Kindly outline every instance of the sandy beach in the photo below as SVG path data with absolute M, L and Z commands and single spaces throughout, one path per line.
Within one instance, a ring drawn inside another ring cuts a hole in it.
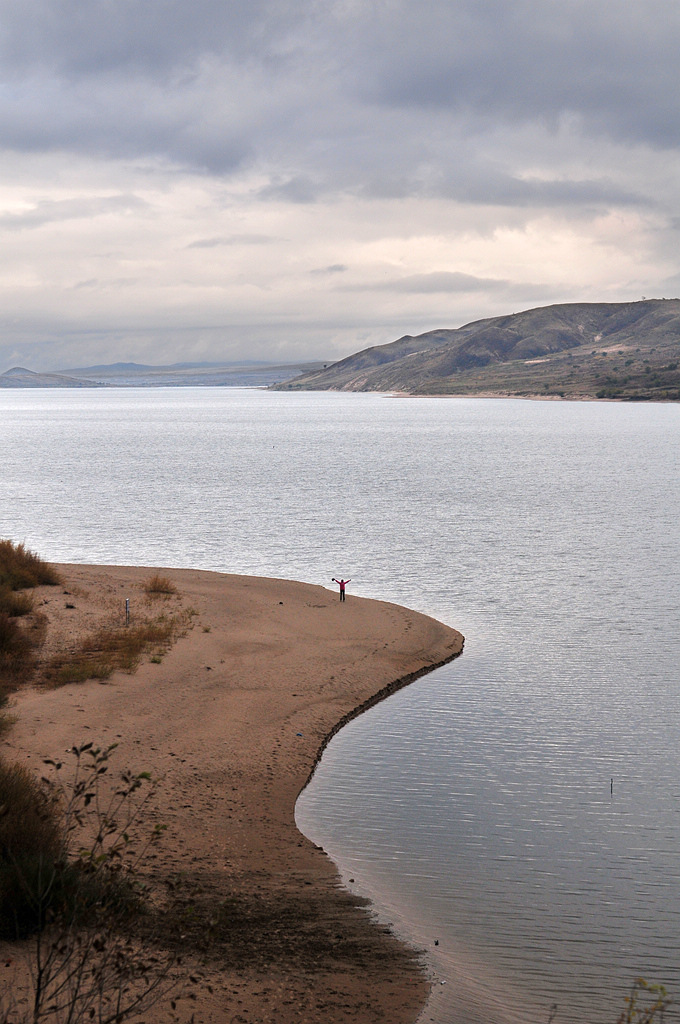
M 149 772 L 160 780 L 152 816 L 168 828 L 145 869 L 158 899 L 169 890 L 192 907 L 176 937 L 188 969 L 199 981 L 173 1011 L 161 1004 L 143 1018 L 148 1021 L 194 1020 L 196 1024 L 242 1024 L 246 1022 L 337 1022 L 406 1024 L 416 1019 L 428 995 L 427 976 L 416 956 L 373 920 L 358 900 L 341 888 L 333 862 L 295 829 L 294 804 L 330 734 L 358 710 L 460 653 L 464 638 L 456 631 L 425 616 L 394 605 L 348 595 L 344 604 L 330 587 L 188 570 L 159 569 L 175 585 L 177 593 L 149 598 L 143 585 L 156 570 L 134 567 L 64 565 L 62 586 L 40 588 L 35 594 L 48 623 L 45 653 L 72 644 L 101 624 L 121 624 L 129 599 L 131 619 L 161 612 L 180 616 L 184 632 L 162 656 L 144 658 L 134 674 L 116 672 L 108 680 L 19 692 L 14 703 L 17 722 L 2 743 L 2 757 L 26 762 L 41 773 L 43 757 L 60 758 L 75 744 L 91 741 L 103 747 L 116 742 L 115 767 Z M 217 905 L 227 907 L 231 922 L 228 937 L 210 943 L 201 922 Z

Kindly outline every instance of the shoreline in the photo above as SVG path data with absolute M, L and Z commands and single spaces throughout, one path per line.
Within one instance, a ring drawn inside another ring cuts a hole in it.
M 437 662 L 410 673 L 392 682 L 370 697 L 343 716 L 332 728 L 322 741 L 311 769 L 307 778 L 298 795 L 309 785 L 328 745 L 332 740 L 345 726 L 365 712 L 379 704 L 423 676 L 444 666 L 459 657 L 463 652 L 464 640 L 460 650 Z
M 147 607 L 190 610 L 191 625 L 160 660 L 145 659 L 133 676 L 118 671 L 105 683 L 70 684 L 58 690 L 27 690 L 16 695 L 17 722 L 3 743 L 3 755 L 35 767 L 79 742 L 118 743 L 116 769 L 148 770 L 163 779 L 154 813 L 168 828 L 147 877 L 159 891 L 170 880 L 182 876 L 197 910 L 228 900 L 231 916 L 229 930 L 215 945 L 190 929 L 178 937 L 203 984 L 184 1007 L 194 1013 L 196 1024 L 258 1021 L 372 1024 L 389 1019 L 392 1024 L 413 1024 L 425 1004 L 430 984 L 417 954 L 371 918 L 365 902 L 342 889 L 334 862 L 296 829 L 295 804 L 332 736 L 348 721 L 422 675 L 459 656 L 464 643 L 460 633 L 431 618 L 398 606 L 348 595 L 344 605 L 325 587 L 276 579 L 224 575 L 200 570 L 64 565 L 64 587 L 38 589 L 37 596 L 49 621 L 48 637 L 61 636 L 69 645 L 100 622 L 121 618 L 124 599 L 130 598 L 134 616 Z M 153 601 L 143 597 L 143 583 L 157 570 L 174 582 L 178 594 Z M 175 1018 L 161 1006 L 144 1018 L 157 1023 Z

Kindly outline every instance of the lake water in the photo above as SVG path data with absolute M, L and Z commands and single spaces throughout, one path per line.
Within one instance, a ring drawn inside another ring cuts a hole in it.
M 438 983 L 423 1019 L 449 1024 L 544 1024 L 556 1002 L 556 1022 L 614 1022 L 634 977 L 665 983 L 680 1002 L 680 543 L 679 406 L 401 398 L 356 394 L 282 394 L 230 389 L 133 390 L 0 392 L 0 535 L 21 541 L 55 561 L 185 566 L 300 579 L 329 586 L 331 576 L 351 576 L 349 593 L 391 600 L 434 615 L 466 634 L 465 654 L 353 722 L 331 742 L 313 782 L 298 801 L 298 819 L 305 832 L 331 852 L 348 886 L 372 898 L 379 914 L 430 955 Z

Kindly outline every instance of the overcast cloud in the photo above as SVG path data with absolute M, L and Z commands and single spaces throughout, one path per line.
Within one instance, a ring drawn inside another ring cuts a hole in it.
M 0 371 L 16 364 L 42 369 L 124 360 L 165 363 L 182 360 L 338 358 L 371 344 L 550 302 L 626 300 L 677 295 L 680 285 L 680 121 L 677 55 L 680 50 L 680 7 L 660 0 L 503 0 L 198 0 L 0 0 L 0 232 L 1 298 Z

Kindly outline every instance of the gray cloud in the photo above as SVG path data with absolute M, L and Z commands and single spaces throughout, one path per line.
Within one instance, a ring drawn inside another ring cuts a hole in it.
M 259 197 L 264 200 L 287 201 L 298 204 L 312 203 L 319 198 L 323 190 L 309 177 L 302 175 L 297 175 L 286 180 L 280 181 L 274 181 L 259 191 Z
M 644 205 L 654 205 L 654 200 L 640 191 L 624 188 L 609 177 L 599 179 L 582 179 L 568 178 L 542 179 L 535 177 L 521 178 L 470 158 L 459 167 L 449 169 L 428 180 L 415 173 L 411 176 L 407 173 L 397 176 L 390 172 L 367 183 L 359 192 L 369 198 L 402 198 L 415 195 L 425 197 L 454 199 L 463 203 L 482 204 L 490 203 L 517 207 L 557 206 L 564 207 L 586 206 L 590 207 Z
M 315 268 L 310 271 L 311 274 L 317 276 L 324 276 L 347 272 L 348 268 L 345 264 L 332 264 L 325 267 Z
M 609 0 L 426 0 L 332 0 L 310 5 L 284 0 L 92 0 L 0 0 L 0 138 L 3 149 L 0 227 L 12 244 L 0 249 L 2 306 L 10 320 L 7 345 L 72 345 L 110 346 L 127 337 L 145 350 L 119 355 L 152 362 L 151 347 L 168 343 L 168 323 L 185 333 L 202 357 L 215 357 L 227 322 L 235 340 L 259 338 L 264 346 L 297 346 L 306 358 L 322 340 L 336 354 L 450 321 L 472 319 L 543 300 L 627 298 L 662 290 L 679 277 L 675 221 L 680 204 L 680 115 L 677 84 L 680 9 L 659 0 L 635 0 L 614 7 Z
M 3 66 L 18 73 L 46 69 L 73 80 L 83 77 L 98 77 L 120 70 L 164 75 L 193 68 L 197 59 L 206 54 L 238 54 L 259 49 L 276 35 L 277 24 L 289 25 L 296 20 L 295 10 L 283 1 L 276 5 L 258 0 L 231 0 L 227 5 L 213 0 L 194 0 L 190 5 L 174 0 L 128 0 L 122 3 L 83 3 L 79 0 L 32 0 L 31 5 L 19 5 L 10 0 L 3 0 L 0 7 L 3 30 L 0 48 Z
M 661 0 L 635 0 L 624 7 L 586 0 L 560 4 L 521 0 L 508 4 L 500 0 L 464 0 L 455 4 L 437 0 L 427 5 L 404 5 L 392 30 L 381 23 L 385 44 L 377 53 L 377 63 L 363 81 L 362 94 L 386 105 L 454 110 L 488 123 L 500 117 L 517 122 L 537 120 L 555 129 L 562 118 L 574 116 L 590 131 L 662 146 L 677 145 L 680 135 L 678 114 L 677 55 L 680 38 L 680 11 Z
M 609 178 L 598 180 L 587 180 L 563 179 L 543 180 L 535 177 L 519 178 L 509 175 L 486 172 L 477 176 L 466 176 L 461 180 L 451 180 L 441 192 L 465 201 L 475 203 L 492 201 L 496 203 L 514 206 L 599 206 L 645 204 L 649 202 L 648 198 L 631 190 L 622 188 Z
M 235 234 L 230 236 L 199 239 L 190 243 L 185 247 L 188 249 L 205 249 L 218 248 L 224 246 L 249 245 L 265 245 L 276 240 L 268 235 L 252 233 L 244 233 L 242 234 Z
M 365 282 L 360 284 L 343 286 L 344 290 L 361 291 L 388 291 L 398 293 L 431 294 L 436 293 L 477 292 L 488 292 L 507 288 L 509 281 L 483 278 L 460 272 L 434 271 L 428 273 L 409 275 L 375 283 Z
M 363 187 L 373 177 L 394 194 L 411 193 L 416 183 L 403 165 L 413 165 L 414 148 L 440 166 L 446 179 L 453 167 L 500 121 L 554 133 L 566 122 L 580 132 L 666 148 L 680 142 L 676 57 L 680 46 L 680 12 L 661 0 L 635 1 L 614 11 L 609 3 L 578 0 L 561 5 L 530 0 L 431 0 L 426 4 L 395 0 L 379 7 L 365 0 L 306 7 L 281 0 L 198 0 L 190 5 L 174 0 L 132 0 L 118 4 L 84 4 L 78 0 L 39 0 L 26 6 L 3 0 L 0 63 L 5 88 L 0 96 L 0 132 L 6 145 L 28 152 L 59 147 L 109 156 L 156 156 L 226 174 L 248 162 L 270 162 L 279 169 L 261 197 L 311 203 L 328 188 Z M 439 141 L 454 132 L 458 142 L 456 157 Z M 566 181 L 561 191 L 567 201 L 574 201 Z M 561 200 L 543 188 L 544 201 Z M 394 163 L 395 150 L 401 149 L 401 168 Z

